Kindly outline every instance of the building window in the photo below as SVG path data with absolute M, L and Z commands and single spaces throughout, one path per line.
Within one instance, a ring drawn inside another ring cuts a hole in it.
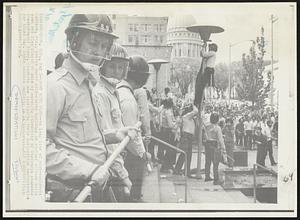
M 154 36 L 154 41 L 157 42 L 158 42 L 159 38 L 159 36 L 157 35 Z
M 134 36 L 130 35 L 128 37 L 128 42 L 131 43 L 133 42 L 133 37 Z
M 147 32 L 148 31 L 150 31 L 151 24 L 143 24 L 143 30 Z
M 116 30 L 116 24 L 113 24 L 113 29 Z
M 161 34 L 160 39 L 160 43 L 163 43 L 163 36 Z
M 133 31 L 133 27 L 134 29 L 133 24 L 129 24 L 128 27 L 129 25 L 129 31 Z
M 158 32 L 159 30 L 159 25 L 158 24 L 154 24 L 154 31 Z
M 116 19 L 116 15 L 114 13 L 112 16 L 112 19 Z
M 181 48 L 179 48 L 179 57 L 181 57 Z
M 134 24 L 134 31 L 137 32 L 138 30 L 138 24 Z
M 159 32 L 163 32 L 164 25 L 162 24 L 160 24 L 159 27 Z
M 150 40 L 150 36 L 148 35 L 142 35 L 142 40 L 144 43 L 148 43 Z

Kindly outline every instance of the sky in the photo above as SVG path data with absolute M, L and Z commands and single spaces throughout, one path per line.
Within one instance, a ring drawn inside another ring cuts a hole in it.
M 142 16 L 152 16 L 163 17 L 178 16 L 188 14 L 193 15 L 199 25 L 215 25 L 224 28 L 224 32 L 217 34 L 212 34 L 211 39 L 213 42 L 217 43 L 219 47 L 217 57 L 217 62 L 229 63 L 229 45 L 241 42 L 231 48 L 231 61 L 241 60 L 242 53 L 247 53 L 251 44 L 250 40 L 255 40 L 260 34 L 261 27 L 265 28 L 266 52 L 265 59 L 271 59 L 271 14 L 278 18 L 273 27 L 273 43 L 274 59 L 277 60 L 280 48 L 280 45 L 285 45 L 280 40 L 280 33 L 285 30 L 280 23 L 286 19 L 293 11 L 290 5 L 277 3 L 186 3 L 114 3 L 98 4 L 94 3 L 84 4 L 79 4 L 73 5 L 53 5 L 53 9 L 48 13 L 49 17 L 49 29 L 58 30 L 59 34 L 55 35 L 49 45 L 56 45 L 56 47 L 61 47 L 62 43 L 57 43 L 57 40 L 65 37 L 63 31 L 69 19 L 71 13 L 83 13 L 87 12 L 91 13 L 122 14 Z M 65 15 L 64 19 L 60 18 L 63 13 Z

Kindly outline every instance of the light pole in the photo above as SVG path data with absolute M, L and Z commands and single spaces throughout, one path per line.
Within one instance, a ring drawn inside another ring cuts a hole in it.
M 274 65 L 273 52 L 273 27 L 274 21 L 275 23 L 278 19 L 277 17 L 276 19 L 272 13 L 271 18 L 271 88 L 270 92 L 271 98 L 270 96 L 271 102 L 271 108 L 273 108 L 273 91 L 274 83 L 273 85 L 274 81 L 274 70 L 273 63 Z
M 200 25 L 195 25 L 187 27 L 187 30 L 193 32 L 200 34 L 200 36 L 204 43 L 204 48 L 206 51 L 207 44 L 212 33 L 220 33 L 224 31 L 224 29 L 218 26 Z M 202 133 L 203 123 L 201 114 L 201 110 L 198 104 L 198 112 L 199 110 L 198 117 L 199 123 L 198 142 L 198 148 L 196 176 L 197 180 L 202 178 L 201 173 L 201 156 L 203 147 L 202 140 Z M 205 59 L 202 59 L 200 70 L 198 74 L 204 74 L 204 70 L 206 65 L 206 63 Z M 203 107 L 203 96 L 200 105 L 202 109 Z M 196 88 L 195 91 L 196 93 Z
M 153 64 L 154 68 L 156 72 L 156 91 L 158 97 L 158 73 L 160 69 L 162 63 L 163 64 L 168 63 L 170 62 L 162 59 L 153 59 L 149 61 L 148 60 L 148 64 Z M 159 101 L 158 100 L 158 105 L 160 105 Z
M 228 80 L 229 80 L 228 84 L 229 88 L 229 91 L 228 102 L 230 106 L 231 92 L 231 49 L 232 47 L 240 44 L 246 42 L 250 42 L 255 43 L 255 41 L 253 40 L 243 40 L 245 41 L 240 41 L 236 43 L 231 44 L 230 42 L 229 47 L 229 64 L 228 66 L 229 72 L 228 76 L 229 74 Z

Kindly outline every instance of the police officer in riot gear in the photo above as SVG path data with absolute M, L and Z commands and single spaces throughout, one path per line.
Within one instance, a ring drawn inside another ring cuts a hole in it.
M 137 102 L 134 95 L 134 90 L 140 88 L 145 85 L 149 76 L 149 68 L 148 64 L 144 58 L 140 56 L 133 56 L 129 58 L 129 66 L 128 70 L 127 77 L 123 80 L 117 85 L 120 101 L 120 105 L 122 114 L 122 119 L 125 126 L 131 126 L 137 123 L 140 119 L 139 110 Z M 137 141 L 131 142 L 131 145 L 127 147 L 127 155 L 125 159 L 125 166 L 128 171 L 130 179 L 132 183 L 132 187 L 130 195 L 132 202 L 142 202 L 141 186 L 142 187 L 143 174 L 145 162 L 151 158 L 151 156 L 145 149 L 141 136 L 140 135 Z
M 124 79 L 127 73 L 128 67 L 129 58 L 125 48 L 124 48 L 118 44 L 114 43 L 111 49 L 111 60 L 106 60 L 101 67 L 99 76 L 98 83 L 95 87 L 94 92 L 97 108 L 100 114 L 106 116 L 101 119 L 100 124 L 105 133 L 108 131 L 112 131 L 118 129 L 123 129 L 124 127 L 121 116 L 121 112 L 119 100 L 119 95 L 116 88 L 117 83 Z M 117 198 L 119 202 L 126 201 L 128 199 L 131 187 L 131 182 L 128 177 L 128 172 L 119 174 L 122 179 L 121 183 L 113 178 L 112 183 Z M 119 166 L 124 167 L 124 162 L 121 155 L 117 159 L 119 163 Z M 108 145 L 108 149 L 112 151 L 118 146 L 114 144 L 112 145 Z M 126 188 L 120 186 L 120 184 L 125 186 Z M 123 195 L 122 191 L 125 192 L 126 195 Z
M 114 41 L 117 37 L 112 33 L 112 26 L 109 17 L 105 15 L 95 15 L 75 14 L 71 19 L 68 27 L 65 31 L 67 38 L 67 46 L 68 56 L 64 61 L 62 66 L 47 76 L 48 85 L 47 102 L 47 133 L 46 162 L 47 180 L 46 185 L 47 191 L 53 192 L 50 201 L 62 202 L 67 201 L 72 201 L 78 192 L 84 185 L 88 181 L 93 180 L 96 184 L 93 188 L 92 201 L 103 201 L 103 197 L 98 197 L 99 193 L 93 192 L 101 192 L 109 176 L 115 176 L 117 179 L 122 171 L 119 166 L 112 166 L 108 172 L 101 169 L 101 165 L 107 160 L 109 153 L 105 142 L 109 143 L 113 141 L 105 137 L 114 136 L 120 139 L 130 133 L 130 137 L 134 139 L 135 133 L 124 129 L 110 134 L 108 133 L 104 135 L 100 126 L 101 116 L 96 113 L 95 104 L 92 96 L 93 86 L 96 81 L 93 72 L 99 71 L 99 66 L 103 65 L 103 62 L 109 58 L 109 52 Z

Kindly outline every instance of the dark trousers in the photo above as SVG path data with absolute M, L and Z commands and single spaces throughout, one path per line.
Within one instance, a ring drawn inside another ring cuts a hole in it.
M 201 105 L 201 101 L 204 93 L 204 88 L 205 90 L 206 85 L 210 85 L 214 86 L 214 68 L 206 67 L 204 73 L 205 74 L 198 73 L 196 80 L 195 94 L 195 98 L 194 103 L 196 106 Z
M 227 156 L 228 154 L 227 160 L 230 167 L 233 167 L 233 157 L 234 157 L 233 153 L 234 145 L 234 141 L 231 142 L 227 141 L 229 142 L 225 142 L 226 152 Z
M 266 154 L 268 154 L 270 159 L 271 165 L 274 165 L 275 163 L 275 161 L 273 155 L 273 151 L 272 140 L 268 140 L 270 141 L 267 141 L 266 150 Z
M 189 133 L 185 132 L 182 133 L 181 142 L 181 149 L 185 151 L 187 155 L 187 170 L 188 176 L 190 173 L 190 168 L 192 155 L 192 151 L 193 135 Z M 184 154 L 181 153 L 178 158 L 177 161 L 175 168 L 175 170 L 179 171 L 181 170 L 185 160 L 185 158 Z
M 265 166 L 266 150 L 266 146 L 262 144 L 258 144 L 260 145 L 257 145 L 257 150 L 256 163 L 261 165 L 264 166 Z
M 162 165 L 162 169 L 171 169 L 175 168 L 172 166 L 175 164 L 176 160 L 176 151 L 168 147 L 161 144 L 160 143 L 158 150 L 157 156 L 160 161 L 161 159 Z M 169 128 L 164 128 L 164 126 L 161 130 L 160 135 L 160 139 L 174 146 L 175 144 L 174 138 L 175 136 L 171 129 Z
M 142 195 L 141 194 L 142 184 L 143 180 L 144 168 L 144 164 L 145 164 L 144 160 L 139 157 L 132 154 L 131 152 L 127 151 L 127 153 L 126 157 L 124 161 L 124 165 L 128 172 L 130 181 L 132 182 L 132 186 L 131 190 L 130 195 L 132 199 L 140 199 Z
M 246 130 L 245 143 L 245 147 L 249 149 L 252 149 L 252 130 Z
M 212 146 L 208 144 L 206 144 L 205 147 L 205 178 L 209 178 L 210 177 L 210 173 L 211 163 L 213 163 L 213 169 L 214 181 L 218 181 L 219 180 L 218 169 L 219 162 L 218 160 L 214 160 L 214 156 L 215 150 L 214 146 Z
M 240 133 L 236 132 L 236 144 L 239 146 L 243 146 L 243 143 L 244 137 L 243 133 Z

